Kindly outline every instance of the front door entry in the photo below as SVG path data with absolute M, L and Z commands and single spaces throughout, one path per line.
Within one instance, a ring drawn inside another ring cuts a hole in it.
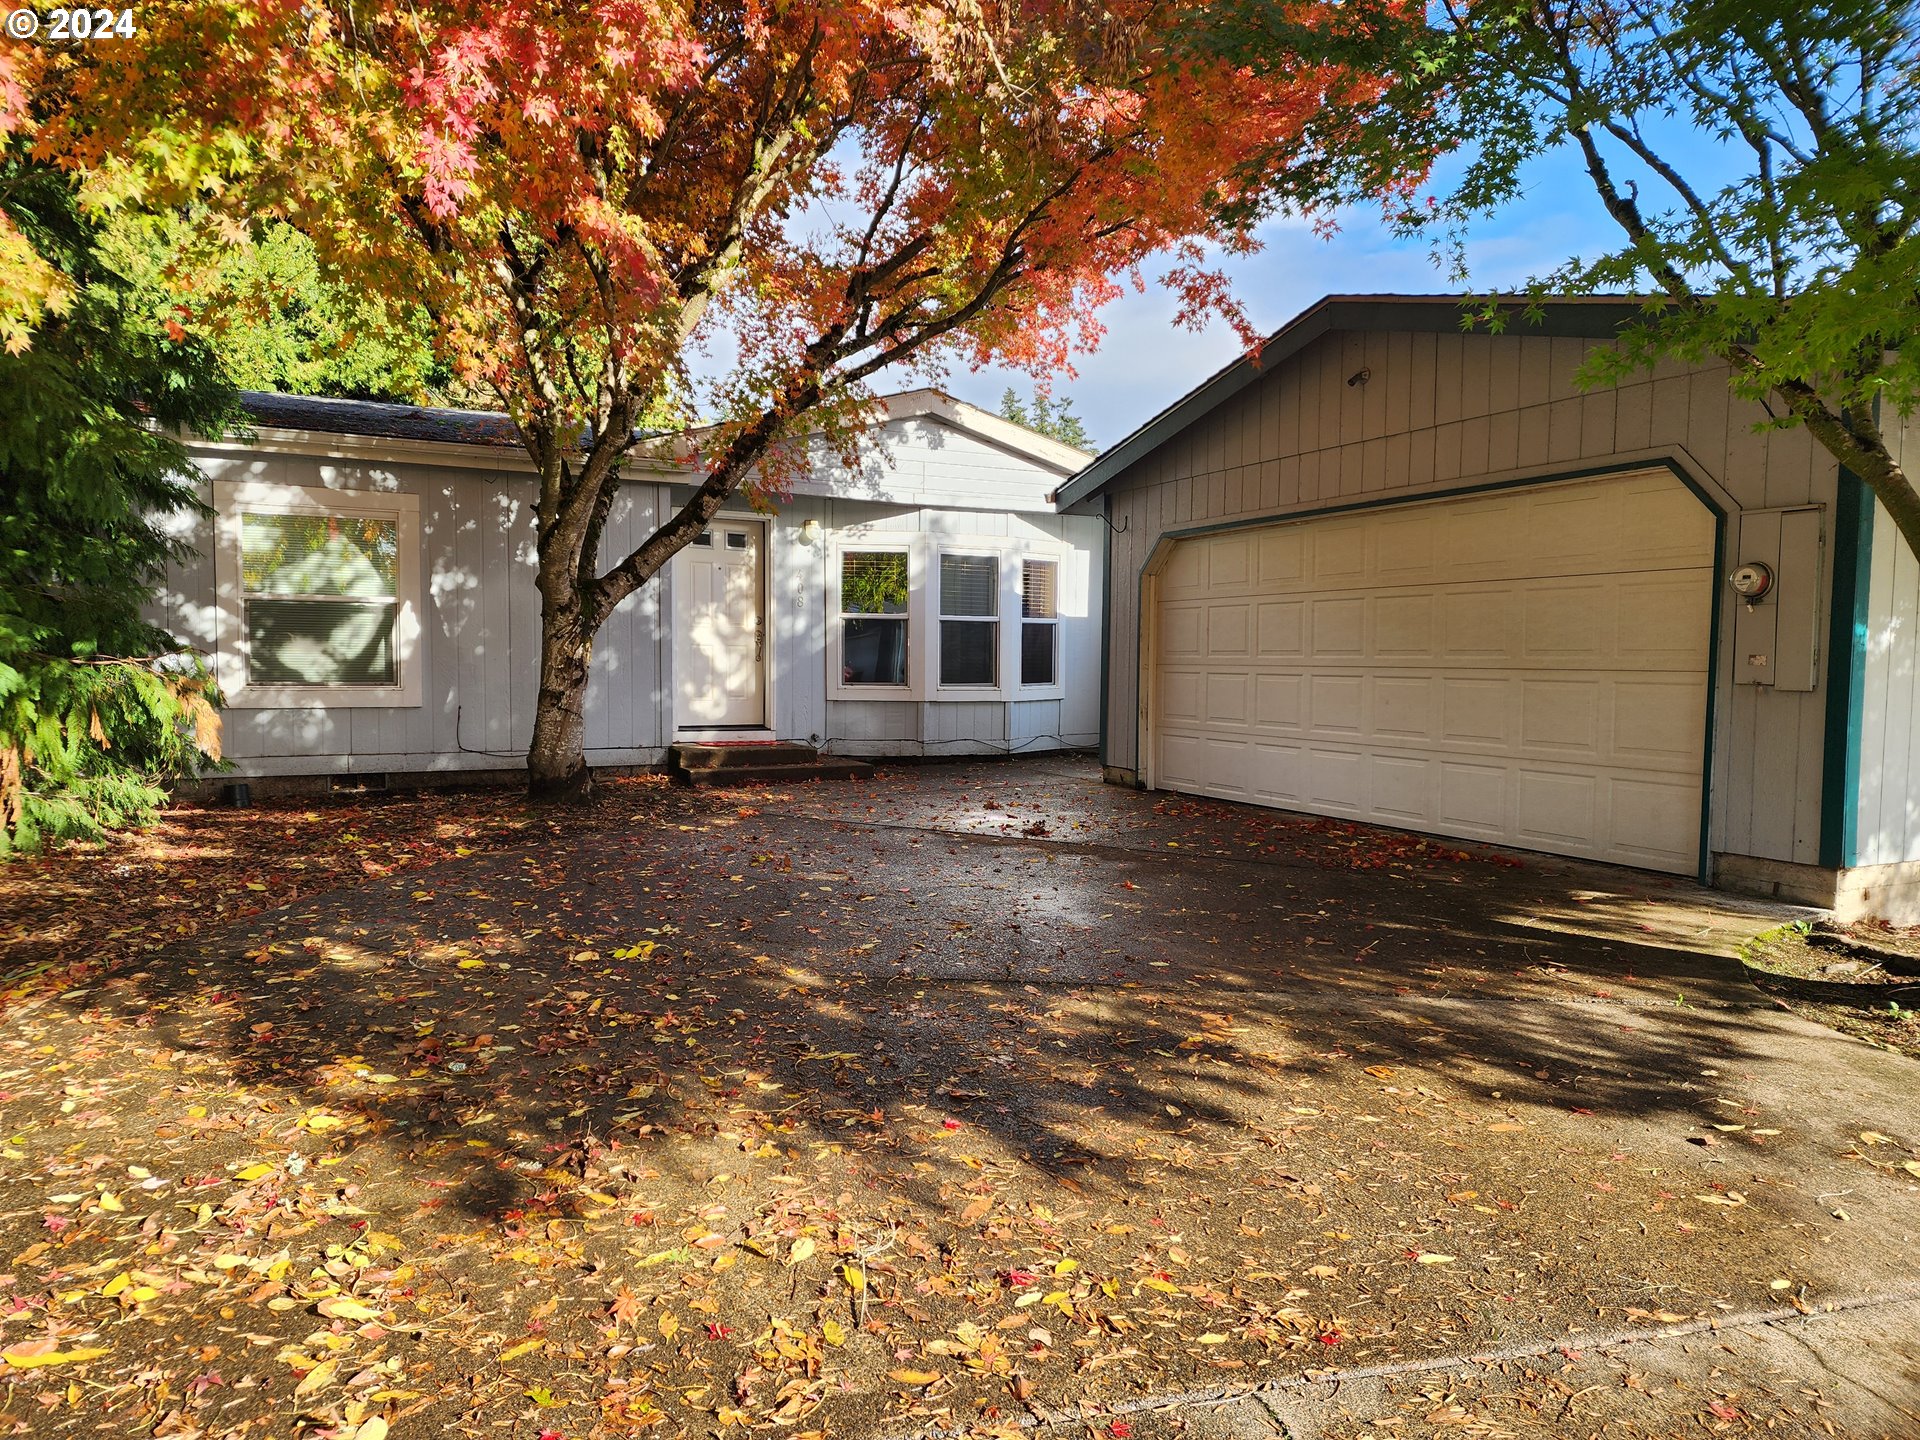
M 675 624 L 676 724 L 679 729 L 758 728 L 765 725 L 764 531 L 760 522 L 719 520 L 677 555 Z

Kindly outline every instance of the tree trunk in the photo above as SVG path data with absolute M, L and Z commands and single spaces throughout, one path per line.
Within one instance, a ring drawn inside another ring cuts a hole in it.
M 529 794 L 534 800 L 580 802 L 589 798 L 593 781 L 584 756 L 584 712 L 593 641 L 584 624 L 577 595 L 570 593 L 562 599 L 544 598 L 539 685 L 533 736 L 528 754 Z
M 1874 448 L 1877 453 L 1853 460 L 1850 466 L 1886 509 L 1898 530 L 1914 554 L 1920 557 L 1920 496 L 1903 468 L 1896 462 L 1883 444 Z

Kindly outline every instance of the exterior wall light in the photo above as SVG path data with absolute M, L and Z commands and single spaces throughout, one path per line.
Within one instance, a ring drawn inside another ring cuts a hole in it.
M 801 544 L 807 546 L 812 546 L 818 543 L 822 533 L 821 523 L 816 519 L 810 518 L 803 522 L 798 531 L 798 539 Z

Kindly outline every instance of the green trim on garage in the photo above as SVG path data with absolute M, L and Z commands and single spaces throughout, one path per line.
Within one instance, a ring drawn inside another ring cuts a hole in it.
M 1479 483 L 1409 495 L 1387 495 L 1364 500 L 1163 531 L 1136 573 L 1136 684 L 1142 702 L 1135 707 L 1135 772 L 1145 774 L 1148 768 L 1146 723 L 1142 715 L 1152 682 L 1146 672 L 1146 655 L 1137 640 L 1148 619 L 1147 581 L 1158 563 L 1177 541 L 1243 529 L 1266 528 L 1344 514 L 1456 499 L 1480 494 L 1549 486 L 1664 469 L 1705 507 L 1714 520 L 1713 595 L 1709 629 L 1706 726 L 1701 778 L 1699 855 L 1696 874 L 1701 884 L 1711 884 L 1710 840 L 1723 598 L 1717 579 L 1723 568 L 1729 517 L 1722 504 L 1675 460 L 1641 459 L 1578 468 L 1525 478 Z M 1854 758 L 1857 775 L 1858 737 L 1855 733 Z M 1862 608 L 1860 626 L 1864 637 L 1865 613 Z M 1105 756 L 1105 728 L 1103 723 L 1102 761 Z
M 1829 629 L 1819 858 L 1823 868 L 1844 869 L 1857 863 L 1859 790 L 1874 504 L 1870 490 L 1856 475 L 1842 467 L 1839 473 L 1833 539 L 1833 582 Z

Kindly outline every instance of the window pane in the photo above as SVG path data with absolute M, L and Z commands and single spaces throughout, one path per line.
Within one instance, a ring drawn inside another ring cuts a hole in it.
M 842 555 L 842 611 L 851 614 L 902 614 L 906 612 L 908 597 L 908 556 L 903 553 L 849 551 Z
M 991 686 L 996 683 L 997 622 L 943 621 L 941 625 L 940 684 L 945 685 L 972 685 Z
M 842 683 L 848 685 L 905 685 L 907 681 L 907 621 L 890 619 L 850 619 L 843 621 L 842 661 L 843 665 Z
M 987 556 L 942 555 L 940 566 L 940 602 L 942 615 L 967 616 L 998 616 L 999 608 L 996 558 Z
M 1057 626 L 1052 623 L 1030 623 L 1022 625 L 1021 648 L 1021 684 L 1026 685 L 1051 685 L 1056 683 L 1056 646 Z
M 1028 560 L 1024 562 L 1022 578 L 1022 613 L 1026 619 L 1053 619 L 1057 613 L 1057 562 Z
M 249 682 L 255 684 L 396 685 L 397 671 L 392 639 L 396 605 L 343 599 L 299 600 L 250 598 L 246 601 Z
M 396 597 L 397 522 L 391 519 L 348 516 L 250 514 L 242 515 L 241 542 L 243 587 L 250 594 L 376 597 Z

